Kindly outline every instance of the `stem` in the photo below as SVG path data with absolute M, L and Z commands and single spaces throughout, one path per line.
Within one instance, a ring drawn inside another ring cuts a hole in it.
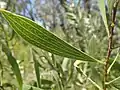
M 80 70 L 87 79 L 95 86 L 100 90 L 103 90 L 100 86 L 89 77 L 86 75 L 82 69 L 80 69 Z M 78 66 L 77 68 L 79 68 Z
M 107 73 L 108 75 L 110 71 L 113 66 L 118 58 L 119 54 L 118 52 L 114 60 L 110 66 L 109 67 L 107 71 Z
M 106 84 L 110 84 L 120 79 L 120 76 L 116 78 L 109 82 L 106 82 Z
M 104 90 L 107 90 L 107 85 L 105 83 L 108 82 L 108 74 L 107 73 L 109 65 L 109 59 L 111 55 L 113 44 L 113 31 L 115 26 L 115 22 L 116 16 L 117 8 L 119 1 L 120 0 L 116 0 L 116 2 L 114 4 L 112 14 L 112 22 L 111 26 L 109 30 L 109 36 L 108 45 L 108 49 L 105 63 L 104 69 Z
M 115 49 L 120 48 L 120 45 L 116 46 L 111 49 Z

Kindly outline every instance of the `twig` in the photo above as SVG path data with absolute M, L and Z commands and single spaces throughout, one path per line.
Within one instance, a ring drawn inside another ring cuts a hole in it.
M 106 82 L 106 85 L 110 84 L 120 79 L 120 76 L 116 78 L 109 82 Z
M 109 67 L 107 71 L 107 73 L 108 75 L 110 71 L 113 66 L 118 58 L 119 54 L 118 52 L 114 60 L 110 66 Z
M 113 47 L 111 48 L 114 49 L 120 48 L 120 45 Z
M 84 76 L 95 86 L 100 90 L 103 90 L 100 86 L 89 77 L 84 73 L 82 69 L 80 69 Z
M 119 1 L 120 0 L 116 0 L 116 2 L 114 4 L 112 14 L 112 22 L 111 26 L 109 30 L 109 33 L 110 37 L 109 35 L 108 48 L 107 55 L 105 63 L 106 63 L 104 67 L 104 89 L 105 90 L 107 89 L 107 85 L 105 83 L 108 82 L 108 76 L 107 72 L 109 65 L 109 59 L 111 55 L 113 44 L 113 31 L 115 26 L 115 22 L 116 16 L 117 8 Z

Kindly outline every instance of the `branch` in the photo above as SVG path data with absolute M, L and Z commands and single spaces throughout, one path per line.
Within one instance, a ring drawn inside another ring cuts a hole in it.
M 104 67 L 104 89 L 105 90 L 107 89 L 107 85 L 105 83 L 108 82 L 108 73 L 107 75 L 109 64 L 109 59 L 111 55 L 113 44 L 113 31 L 115 26 L 115 22 L 116 16 L 117 8 L 119 1 L 120 0 L 116 0 L 116 2 L 114 4 L 112 14 L 112 21 L 111 26 L 109 30 L 109 33 L 110 37 L 109 35 L 108 49 L 105 63 L 106 63 Z

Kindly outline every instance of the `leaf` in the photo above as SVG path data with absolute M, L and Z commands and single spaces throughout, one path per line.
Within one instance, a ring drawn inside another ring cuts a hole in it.
M 13 39 L 15 35 L 15 31 L 12 30 L 12 34 L 9 40 L 12 40 Z
M 98 4 L 102 17 L 104 24 L 106 28 L 106 31 L 109 37 L 109 32 L 107 20 L 106 13 L 105 4 L 105 0 L 98 0 Z
M 110 15 L 111 15 L 113 6 L 115 2 L 115 0 L 107 0 L 108 6 L 108 10 Z
M 27 41 L 32 44 L 38 47 L 54 54 L 59 55 L 61 56 L 70 58 L 84 61 L 89 61 L 94 62 L 96 61 L 103 64 L 102 62 L 94 58 L 79 50 L 73 47 L 66 42 L 62 40 L 41 26 L 37 24 L 31 20 L 19 15 L 14 14 L 8 11 L 1 9 L 0 10 L 0 11 L 4 17 L 8 22 L 14 31 Z
M 88 44 L 88 50 L 87 48 L 89 55 L 97 57 L 98 54 L 99 56 L 98 51 L 99 50 L 98 47 L 101 48 L 98 46 L 97 39 L 94 34 L 89 41 Z
M 41 86 L 40 74 L 39 67 L 39 63 L 36 59 L 34 52 L 33 50 L 33 58 L 35 71 L 37 80 L 38 87 L 40 88 Z
M 23 83 L 22 78 L 19 67 L 17 63 L 15 58 L 13 57 L 11 52 L 8 47 L 4 44 L 2 42 L 2 49 L 3 51 L 6 55 L 10 64 L 11 64 L 12 68 L 13 71 L 16 76 L 19 86 L 20 89 L 18 90 L 22 90 L 22 87 Z

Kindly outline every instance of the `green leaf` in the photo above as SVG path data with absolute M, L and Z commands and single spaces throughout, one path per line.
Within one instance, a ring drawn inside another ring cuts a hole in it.
M 99 56 L 98 52 L 99 48 L 97 47 L 99 46 L 97 42 L 97 38 L 93 35 L 89 41 L 88 45 L 88 49 L 87 49 L 89 54 L 92 56 L 97 57 L 98 54 Z
M 38 47 L 54 54 L 59 55 L 61 56 L 70 58 L 84 61 L 89 61 L 94 62 L 96 61 L 103 64 L 102 62 L 94 58 L 79 50 L 73 47 L 66 42 L 62 40 L 41 26 L 37 24 L 31 20 L 19 15 L 14 14 L 8 11 L 1 9 L 0 10 L 0 11 L 4 17 L 8 22 L 14 31 L 27 41 L 32 44 Z
M 39 63 L 36 59 L 34 52 L 33 50 L 33 58 L 35 71 L 37 80 L 38 87 L 40 88 L 41 86 L 40 74 L 39 67 Z
M 106 28 L 106 31 L 109 37 L 109 32 L 107 20 L 106 13 L 105 4 L 105 0 L 98 0 L 98 4 L 102 17 L 104 24 Z
M 111 15 L 113 6 L 115 2 L 115 0 L 107 0 L 108 6 L 108 10 L 110 15 Z
M 4 44 L 2 42 L 2 49 L 3 51 L 6 55 L 10 64 L 11 64 L 12 68 L 13 71 L 16 76 L 19 86 L 19 90 L 22 90 L 22 87 L 23 83 L 22 78 L 19 67 L 17 63 L 15 58 L 13 57 L 11 52 L 8 47 Z

